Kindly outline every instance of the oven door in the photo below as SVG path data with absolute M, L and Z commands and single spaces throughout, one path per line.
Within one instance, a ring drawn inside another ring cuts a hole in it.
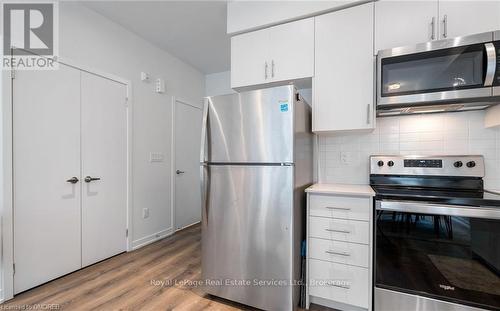
M 461 308 L 445 308 L 444 305 L 460 305 L 492 310 L 500 310 L 500 209 L 431 204 L 416 202 L 376 200 L 376 213 L 375 282 L 376 285 L 375 305 L 382 309 L 397 309 L 397 305 L 409 297 L 416 297 L 413 301 L 416 310 L 473 310 L 467 307 Z M 399 293 L 400 301 L 390 306 L 387 301 L 377 301 L 377 295 L 386 292 Z M 433 300 L 436 305 L 431 307 Z
M 393 106 L 397 105 L 404 106 L 453 101 L 457 102 L 471 100 L 480 101 L 492 96 L 492 86 L 495 79 L 497 62 L 496 45 L 500 45 L 500 41 L 494 43 L 492 33 L 488 33 L 466 37 L 430 42 L 412 47 L 396 48 L 379 52 L 378 59 L 377 85 L 378 105 L 382 108 L 386 105 Z

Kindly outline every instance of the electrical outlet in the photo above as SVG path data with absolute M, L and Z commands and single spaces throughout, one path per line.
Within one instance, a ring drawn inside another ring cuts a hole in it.
M 354 152 L 346 151 L 342 151 L 340 155 L 341 159 L 341 163 L 345 165 L 347 165 L 351 164 L 355 161 L 356 153 Z
M 149 217 L 149 208 L 143 208 L 143 219 L 145 219 Z

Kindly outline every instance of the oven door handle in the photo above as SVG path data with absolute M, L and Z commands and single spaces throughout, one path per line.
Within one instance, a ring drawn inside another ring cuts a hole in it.
M 476 207 L 453 205 L 445 205 L 425 203 L 413 202 L 392 201 L 378 200 L 376 202 L 376 211 L 386 211 L 423 214 L 437 215 L 454 216 L 475 218 L 496 219 L 500 219 L 500 208 Z
M 486 73 L 485 77 L 484 84 L 485 87 L 490 86 L 492 86 L 493 83 L 496 70 L 497 60 L 495 47 L 493 43 L 484 43 L 487 58 Z

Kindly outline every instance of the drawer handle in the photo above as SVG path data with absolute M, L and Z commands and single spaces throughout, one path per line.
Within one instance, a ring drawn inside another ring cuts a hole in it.
M 350 211 L 351 209 L 351 208 L 335 207 L 326 206 L 327 209 L 340 210 L 346 211 Z
M 349 234 L 352 232 L 348 230 L 329 229 L 328 228 L 324 230 L 331 232 L 344 233 Z
M 350 285 L 348 284 L 338 284 L 335 283 L 331 284 L 327 284 L 334 287 L 336 287 L 344 289 L 350 289 Z
M 324 252 L 326 252 L 326 253 L 334 255 L 347 256 L 351 256 L 350 253 L 346 252 L 340 252 L 328 250 Z

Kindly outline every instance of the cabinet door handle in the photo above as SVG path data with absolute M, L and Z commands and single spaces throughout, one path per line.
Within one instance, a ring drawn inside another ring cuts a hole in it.
M 324 229 L 329 232 L 343 233 L 350 234 L 351 232 L 352 231 L 344 230 L 332 229 L 326 228 L 328 229 Z
M 436 39 L 435 34 L 435 17 L 432 17 L 431 26 L 431 40 L 435 40 Z
M 272 60 L 271 65 L 271 77 L 274 78 L 275 69 L 275 65 L 274 60 Z
M 333 207 L 327 206 L 324 208 L 336 210 L 350 211 L 351 209 L 352 208 L 337 207 Z
M 369 124 L 370 124 L 371 116 L 370 117 L 371 111 L 371 105 L 369 104 L 367 104 L 367 116 L 366 123 Z
M 448 34 L 447 27 L 447 23 L 448 21 L 446 13 L 443 18 L 443 38 L 447 38 Z
M 334 255 L 346 256 L 350 256 L 350 253 L 346 252 L 340 252 L 328 250 L 324 252 L 326 253 Z
M 268 64 L 266 60 L 265 65 L 265 75 L 264 76 L 267 81 L 268 75 Z
M 327 284 L 334 287 L 337 287 L 345 289 L 350 289 L 350 285 L 348 284 L 343 284 L 329 283 L 331 284 Z

